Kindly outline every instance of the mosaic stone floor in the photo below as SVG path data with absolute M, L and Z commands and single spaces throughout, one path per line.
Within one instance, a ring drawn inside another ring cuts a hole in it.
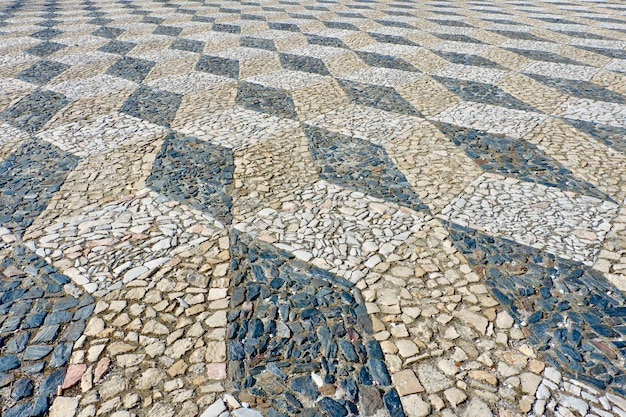
M 215 0 L 0 0 L 0 414 L 4 417 L 279 417 L 356 416 L 401 417 L 626 416 L 626 4 L 619 0 Z

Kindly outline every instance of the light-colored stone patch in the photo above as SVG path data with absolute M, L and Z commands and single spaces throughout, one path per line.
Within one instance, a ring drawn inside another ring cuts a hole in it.
M 234 159 L 235 164 L 234 179 L 233 211 L 234 222 L 238 222 L 256 215 L 260 207 L 280 208 L 283 204 L 293 200 L 295 192 L 310 185 L 319 180 L 317 167 L 313 163 L 308 143 L 308 139 L 302 129 L 297 127 L 278 132 L 271 140 L 262 141 L 253 147 L 235 150 Z M 277 166 L 281 167 L 278 171 Z
M 185 94 L 212 89 L 224 83 L 228 83 L 232 81 L 231 79 L 217 75 L 197 71 L 193 71 L 188 73 L 180 75 L 173 75 L 149 81 L 147 84 L 153 87 L 179 94 Z
M 428 215 L 417 214 L 411 210 L 356 192 L 350 191 L 323 181 L 318 181 L 313 185 L 294 191 L 292 200 L 275 209 L 263 207 L 251 216 L 238 222 L 234 227 L 257 237 L 275 242 L 276 246 L 291 252 L 297 257 L 352 281 L 357 282 L 384 259 L 411 234 L 413 229 L 424 222 Z M 382 248 L 364 257 L 368 247 Z
M 37 88 L 36 85 L 12 78 L 0 78 L 0 90 L 2 93 L 0 96 L 0 111 L 1 111 L 9 107 L 23 97 L 27 95 Z
M 132 90 L 121 90 L 107 93 L 106 95 L 81 98 L 73 101 L 66 106 L 57 113 L 43 126 L 42 130 L 50 130 L 70 123 L 88 120 L 98 116 L 118 112 L 132 93 Z
M 442 68 L 441 68 L 433 73 L 432 75 L 451 78 L 468 81 L 478 82 L 482 83 L 495 84 L 507 74 L 507 71 L 491 68 L 485 68 L 477 66 L 464 65 L 460 64 L 451 64 Z
M 385 43 L 375 42 L 355 49 L 360 51 L 392 56 L 400 58 L 404 57 L 405 55 L 409 55 L 414 54 L 421 50 L 421 48 L 417 46 L 407 45 L 391 44 Z
M 445 41 L 438 44 L 431 46 L 430 49 L 432 49 L 444 52 L 453 52 L 465 54 L 477 54 L 489 48 L 489 45 L 480 44 L 474 43 L 469 43 L 453 41 Z
M 178 110 L 174 119 L 171 123 L 172 128 L 189 134 L 202 129 L 207 125 L 204 121 L 210 119 L 214 113 L 232 109 L 235 107 L 238 84 L 237 80 L 229 80 L 231 81 L 222 83 L 211 89 L 188 93 L 183 96 Z
M 70 363 L 89 365 L 76 388 L 82 398 L 78 411 L 80 416 L 105 415 L 126 417 L 141 413 L 153 416 L 198 416 L 224 391 L 227 377 L 226 348 L 226 312 L 229 302 L 227 294 L 230 280 L 227 275 L 229 258 L 229 242 L 227 234 L 223 232 L 208 238 L 194 249 L 177 254 L 146 278 L 136 280 L 99 298 L 93 315 L 88 322 L 85 334 L 75 342 Z
M 208 53 L 212 54 L 216 52 L 224 49 L 238 47 L 239 45 L 239 35 L 221 32 L 206 31 L 206 32 L 184 36 L 189 39 L 205 42 L 204 53 Z
M 88 52 L 95 51 L 101 46 L 107 44 L 110 40 L 105 38 L 89 35 L 83 35 L 63 36 L 66 34 L 61 34 L 60 36 L 55 38 L 54 41 L 68 46 L 69 47 L 62 50 L 50 56 L 56 57 L 59 52 L 62 52 L 58 56 L 59 57 L 66 54 L 70 55 L 88 51 Z
M 626 105 L 609 102 L 595 101 L 587 99 L 575 98 L 571 98 L 563 104 L 555 113 L 562 117 L 619 127 L 626 128 Z
M 27 133 L 20 130 L 14 127 L 7 123 L 2 123 L 0 126 L 0 160 L 4 159 L 17 149 L 18 146 L 25 141 L 30 137 Z
M 306 124 L 322 128 L 348 136 L 368 140 L 374 143 L 381 145 L 391 141 L 403 141 L 412 136 L 414 131 L 423 119 L 416 117 L 401 115 L 370 107 L 355 105 L 331 111 L 305 122 Z
M 397 86 L 395 90 L 419 112 L 426 117 L 433 117 L 443 111 L 460 102 L 461 100 L 457 95 L 451 92 L 440 83 L 428 76 L 419 79 L 416 83 Z
M 349 74 L 344 75 L 343 78 L 360 83 L 382 85 L 389 87 L 394 87 L 403 84 L 415 83 L 422 75 L 418 73 L 393 69 L 376 67 L 368 67 Z
M 558 55 L 596 68 L 600 68 L 611 60 L 609 57 L 590 51 L 582 49 L 577 47 L 566 45 L 562 45 L 558 51 Z
M 23 51 L 40 43 L 40 41 L 34 38 L 24 36 L 26 37 L 18 37 L 3 39 L 2 43 L 0 46 L 0 51 L 3 54 L 19 54 L 23 52 Z M 37 29 L 41 28 L 36 26 Z
M 597 73 L 598 69 L 593 67 L 576 65 L 564 64 L 549 62 L 534 62 L 523 69 L 523 72 L 533 74 L 556 78 L 587 81 L 591 79 L 595 73 Z
M 99 51 L 93 51 L 91 52 L 83 53 L 67 54 L 57 57 L 53 60 L 69 65 L 83 65 L 91 63 L 96 61 L 107 60 L 114 62 L 118 60 L 119 56 L 112 54 Z
M 516 72 L 511 72 L 497 84 L 501 89 L 540 111 L 550 114 L 554 112 L 561 104 L 567 100 L 568 96 L 550 87 L 544 85 L 530 77 Z
M 24 52 L 17 52 L 15 53 L 8 53 L 0 55 L 0 67 L 7 65 L 12 65 L 29 63 L 37 61 L 38 58 Z M 4 43 L 7 40 L 3 40 Z
M 601 69 L 590 81 L 594 83 L 604 87 L 617 93 L 626 96 L 626 73 L 620 73 L 603 69 Z
M 270 87 L 287 90 L 288 91 L 326 82 L 331 78 L 320 75 L 301 71 L 281 70 L 248 78 L 245 80 L 252 83 L 264 85 Z
M 403 134 L 384 142 L 387 153 L 394 162 L 397 168 L 403 172 L 407 180 L 422 202 L 428 205 L 432 213 L 436 214 L 447 205 L 463 190 L 482 173 L 481 169 L 461 150 L 429 122 L 422 122 Z
M 405 61 L 411 64 L 419 70 L 425 73 L 431 73 L 437 70 L 450 64 L 450 62 L 431 51 L 422 47 L 421 49 L 415 53 L 408 55 L 402 57 Z
M 239 67 L 239 78 L 245 78 L 276 71 L 282 69 L 278 56 L 275 52 L 254 48 L 238 47 L 223 50 L 217 53 L 218 56 L 238 61 Z
M 577 38 L 573 38 L 569 43 L 569 45 L 590 47 L 604 49 L 609 49 L 622 50 L 626 49 L 626 41 L 612 40 L 595 39 Z
M 531 60 L 519 54 L 509 51 L 505 49 L 497 48 L 490 48 L 480 53 L 479 55 L 492 61 L 502 66 L 502 67 L 509 68 L 516 71 L 520 70 L 531 62 Z M 511 71 L 510 75 L 515 73 Z
M 115 57 L 110 59 L 94 61 L 88 64 L 72 66 L 51 80 L 49 83 L 53 84 L 57 84 L 68 81 L 81 80 L 96 76 L 105 73 L 107 69 L 116 61 Z
M 613 59 L 603 67 L 604 69 L 617 72 L 626 73 L 626 59 Z
M 442 112 L 431 119 L 464 127 L 473 128 L 480 130 L 485 130 L 491 133 L 503 134 L 515 138 L 521 138 L 538 124 L 545 119 L 545 115 L 500 107 L 487 104 L 471 102 L 462 102 Z
M 310 45 L 303 47 L 298 47 L 284 51 L 290 54 L 303 56 L 307 56 L 320 59 L 324 59 L 332 57 L 336 57 L 338 55 L 344 55 L 349 52 L 344 49 L 335 47 L 316 45 Z
M 621 291 L 626 291 L 626 201 L 623 201 L 618 216 L 614 219 L 612 228 L 607 234 L 593 268 L 603 273 L 606 278 Z M 626 401 L 622 404 L 626 405 Z
M 539 125 L 523 138 L 525 140 L 535 145 L 544 152 L 570 170 L 578 177 L 593 184 L 599 189 L 606 193 L 617 201 L 623 201 L 626 196 L 626 174 L 622 169 L 626 164 L 626 155 L 608 146 L 584 132 L 579 130 L 560 119 L 549 117 L 544 124 Z
M 592 265 L 596 258 L 602 241 L 611 227 L 611 222 L 617 214 L 619 206 L 610 202 L 562 191 L 556 188 L 525 182 L 492 174 L 483 174 L 447 206 L 441 213 L 441 217 L 461 225 L 475 228 L 490 234 L 510 239 L 522 244 L 541 249 L 559 256 Z
M 148 74 L 143 81 L 146 84 L 155 80 L 167 77 L 176 77 L 193 71 L 196 64 L 200 56 L 189 55 L 181 56 L 181 59 L 176 59 L 157 62 Z
M 555 43 L 539 41 L 527 40 L 514 39 L 510 39 L 499 46 L 502 48 L 512 48 L 526 50 L 532 50 L 539 51 L 557 53 L 560 44 Z
M 48 86 L 48 89 L 58 92 L 72 99 L 78 99 L 106 95 L 126 90 L 132 92 L 138 85 L 128 80 L 106 74 L 100 74 L 90 78 L 77 78 L 69 81 L 65 81 Z
M 220 231 L 222 227 L 210 216 L 190 207 L 171 201 L 155 192 L 145 189 L 136 194 L 123 197 L 117 201 L 99 206 L 87 207 L 77 215 L 70 217 L 61 217 L 47 226 L 39 237 L 33 238 L 32 247 L 74 282 L 90 292 L 105 291 L 119 287 L 143 276 L 148 276 L 175 256 L 194 249 Z
M 268 140 L 283 130 L 290 129 L 297 125 L 296 121 L 276 117 L 263 113 L 236 107 L 234 109 L 212 114 L 202 119 L 196 121 L 195 126 L 179 128 L 181 132 L 193 135 L 200 139 L 222 146 L 233 148 L 239 148 L 247 146 L 251 146 L 263 141 Z
M 299 120 L 305 120 L 313 118 L 321 114 L 337 109 L 343 108 L 351 104 L 350 100 L 343 89 L 336 80 L 330 77 L 326 77 L 322 82 L 305 87 L 290 90 L 289 93 L 293 101 Z
M 100 116 L 89 120 L 78 121 L 49 130 L 40 132 L 37 137 L 53 144 L 64 150 L 77 156 L 82 157 L 108 152 L 122 145 L 128 145 L 134 142 L 163 138 L 167 131 L 165 128 L 122 113 L 115 113 Z

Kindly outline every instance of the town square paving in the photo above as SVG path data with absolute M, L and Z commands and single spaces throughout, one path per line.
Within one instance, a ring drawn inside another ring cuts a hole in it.
M 0 415 L 7 417 L 325 417 L 496 417 L 533 416 L 626 417 L 626 3 L 613 0 L 0 0 Z

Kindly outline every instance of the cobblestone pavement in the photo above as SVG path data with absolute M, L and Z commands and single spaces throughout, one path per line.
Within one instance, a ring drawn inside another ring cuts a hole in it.
M 220 0 L 0 0 L 0 415 L 7 417 L 217 417 L 354 416 L 403 417 L 626 416 L 626 4 L 619 0 Z

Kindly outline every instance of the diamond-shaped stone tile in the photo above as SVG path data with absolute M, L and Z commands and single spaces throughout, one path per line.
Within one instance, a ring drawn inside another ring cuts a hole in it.
M 26 52 L 43 58 L 48 56 L 66 47 L 67 45 L 61 43 L 55 42 L 46 41 L 38 44 L 30 48 L 26 49 Z
M 589 183 L 578 178 L 556 161 L 532 144 L 527 142 L 468 128 L 461 128 L 447 124 L 438 124 L 439 129 L 457 145 L 485 171 L 514 177 L 524 181 L 533 182 L 547 186 L 574 192 L 604 200 L 610 199 L 607 195 Z
M 145 78 L 155 65 L 155 62 L 150 61 L 143 59 L 125 56 L 112 65 L 106 72 L 107 74 L 115 76 L 139 83 Z
M 172 26 L 159 25 L 153 32 L 154 34 L 171 36 L 175 37 L 179 35 L 181 33 L 182 29 L 183 28 Z
M 249 36 L 242 36 L 240 39 L 240 46 L 244 47 L 253 48 L 263 49 L 273 51 L 277 51 L 274 41 L 271 39 Z
M 458 95 L 463 101 L 472 101 L 489 104 L 497 106 L 520 110 L 537 111 L 531 105 L 527 104 L 504 91 L 499 87 L 492 84 L 461 80 L 445 77 L 440 77 L 434 76 L 433 78 L 446 87 L 450 91 Z
M 399 70 L 406 71 L 411 71 L 418 72 L 417 68 L 416 68 L 411 64 L 403 60 L 403 59 L 377 53 L 360 51 L 355 51 L 358 56 L 368 65 L 376 67 L 386 68 Z
M 325 75 L 330 75 L 329 71 L 322 59 L 308 56 L 285 53 L 280 53 L 279 57 L 281 65 L 284 69 L 298 71 L 303 71 L 316 74 Z
M 202 53 L 204 46 L 204 42 L 188 39 L 180 38 L 175 39 L 170 46 L 171 49 L 177 49 L 191 52 Z
M 394 166 L 383 147 L 366 140 L 341 135 L 324 129 L 311 126 L 305 126 L 305 131 L 309 139 L 309 145 L 315 164 L 321 168 L 320 177 L 330 182 L 343 186 L 417 210 L 428 210 L 427 206 L 422 203 L 413 190 L 402 173 Z
M 616 363 L 621 357 L 600 340 L 619 341 L 621 326 L 614 326 L 615 320 L 622 322 L 626 303 L 623 295 L 599 273 L 577 262 L 569 261 L 531 247 L 515 243 L 509 240 L 491 236 L 471 228 L 449 224 L 451 238 L 454 244 L 476 270 L 480 271 L 494 296 L 507 310 L 516 321 L 528 322 L 528 340 L 544 353 L 547 362 L 565 372 L 568 376 L 589 375 L 588 369 L 593 369 L 594 375 L 584 379 L 598 389 L 604 389 L 611 385 L 620 390 L 625 386 L 620 379 L 614 380 L 613 374 L 620 374 L 621 365 Z M 564 328 L 559 325 L 564 322 L 576 322 L 575 329 Z M 574 305 L 583 306 L 582 311 L 569 308 Z M 552 344 L 556 336 L 561 342 Z M 585 345 L 587 349 L 579 349 L 579 345 Z
M 388 87 L 371 84 L 362 83 L 346 80 L 337 80 L 346 93 L 351 101 L 355 104 L 372 107 L 387 111 L 410 115 L 418 115 L 417 110 L 396 91 L 392 87 Z
M 80 337 L 95 306 L 94 300 L 90 295 L 73 296 L 64 292 L 61 286 L 70 282 L 69 278 L 58 271 L 43 259 L 21 246 L 17 246 L 0 264 L 0 294 L 1 312 L 5 319 L 0 330 L 0 336 L 4 341 L 4 355 L 0 357 L 3 369 L 2 377 L 3 383 L 15 375 L 19 378 L 12 381 L 11 402 L 3 410 L 3 416 L 45 415 L 50 407 L 64 378 L 74 342 Z M 12 371 L 9 375 L 5 373 L 8 369 Z
M 54 38 L 60 35 L 65 32 L 60 30 L 52 28 L 49 28 L 42 30 L 32 34 L 30 36 L 38 39 L 45 40 L 49 40 Z
M 44 141 L 32 140 L 25 143 L 3 161 L 0 164 L 0 222 L 4 225 L 15 229 L 18 233 L 30 225 L 33 219 L 45 209 L 53 193 L 57 192 L 67 176 L 76 166 L 79 159 Z
M 17 78 L 23 81 L 39 85 L 44 85 L 57 76 L 69 68 L 71 66 L 55 61 L 50 61 L 44 60 L 38 62 L 30 67 L 21 72 L 16 75 Z
M 121 35 L 124 31 L 123 29 L 112 27 L 102 26 L 91 33 L 95 36 L 97 36 L 110 39 L 114 39 Z
M 36 90 L 21 99 L 16 103 L 1 114 L 0 119 L 9 123 L 16 127 L 29 132 L 33 132 L 38 130 L 60 110 L 70 102 L 64 95 L 48 90 Z
M 126 54 L 137 45 L 135 43 L 117 40 L 113 40 L 99 48 L 99 51 L 116 54 L 122 55 Z
M 249 82 L 240 82 L 237 94 L 237 104 L 248 109 L 265 113 L 275 116 L 285 118 L 296 119 L 297 117 L 293 100 L 287 92 L 283 90 Z
M 483 57 L 479 55 L 471 54 L 467 54 L 448 51 L 433 50 L 436 54 L 449 61 L 455 64 L 470 65 L 489 68 L 503 69 L 498 63 Z
M 141 85 L 123 105 L 121 111 L 130 115 L 162 126 L 169 127 L 171 122 L 174 118 L 181 103 L 182 95 Z
M 292 413 L 300 411 L 312 415 L 321 413 L 322 409 L 327 415 L 346 416 L 348 407 L 355 411 L 368 415 L 386 411 L 383 400 L 374 405 L 359 400 L 358 394 L 382 397 L 399 397 L 395 389 L 390 387 L 391 381 L 379 344 L 372 336 L 373 330 L 362 296 L 348 281 L 326 271 L 295 261 L 292 256 L 265 243 L 256 241 L 235 230 L 231 249 L 232 257 L 241 260 L 237 265 L 236 273 L 243 278 L 241 284 L 232 288 L 231 309 L 238 309 L 245 300 L 257 307 L 266 297 L 275 300 L 280 314 L 271 329 L 273 336 L 269 343 L 254 343 L 251 339 L 262 341 L 268 330 L 263 324 L 264 313 L 253 313 L 249 319 L 235 319 L 234 328 L 247 330 L 231 333 L 228 342 L 229 373 L 237 390 L 263 392 L 278 409 Z M 328 380 L 336 381 L 349 392 L 344 405 L 326 395 L 314 402 L 321 394 L 311 375 L 310 368 L 299 366 L 297 362 L 288 361 L 288 356 L 310 357 L 311 362 L 337 351 L 337 358 L 326 374 Z M 256 361 L 251 358 L 259 358 L 268 371 L 253 381 L 246 382 L 246 376 Z M 352 379 L 346 379 L 339 375 L 340 370 L 349 366 L 357 376 L 358 384 Z M 291 317 L 301 317 L 313 323 L 317 331 L 308 331 Z M 286 385 L 285 401 L 276 396 L 273 387 Z M 345 328 L 346 323 L 352 332 L 360 335 L 356 347 Z M 375 385 L 367 386 L 363 381 L 373 381 Z M 293 355 L 285 355 L 286 351 L 292 351 Z M 255 254 L 252 258 L 245 254 Z
M 209 72 L 208 73 L 237 79 L 239 75 L 239 62 L 233 59 L 225 58 L 219 56 L 203 55 L 194 68 L 199 71 Z
M 232 150 L 191 137 L 187 137 L 177 134 L 171 134 L 166 140 L 154 163 L 151 174 L 147 181 L 148 186 L 174 200 L 180 201 L 207 213 L 226 224 L 230 224 L 232 217 L 231 211 L 232 203 L 230 192 L 232 187 L 234 166 Z

